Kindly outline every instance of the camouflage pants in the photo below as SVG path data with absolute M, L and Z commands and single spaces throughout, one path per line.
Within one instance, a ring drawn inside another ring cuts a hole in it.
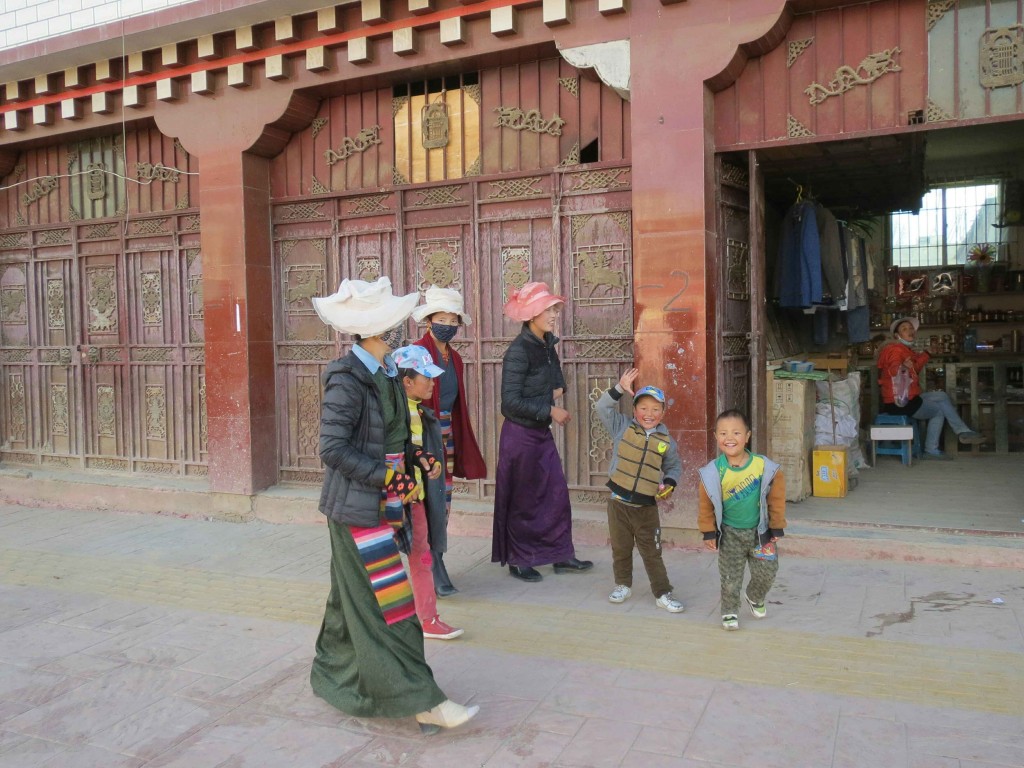
M 751 577 L 747 589 L 747 595 L 753 603 L 762 603 L 773 583 L 778 570 L 779 563 L 777 558 L 771 561 L 754 558 L 753 551 L 758 545 L 757 528 L 745 529 L 738 529 L 723 525 L 721 540 L 719 546 L 719 567 L 721 579 L 721 611 L 723 615 L 739 613 L 740 603 L 740 591 L 742 587 L 745 565 L 749 565 Z

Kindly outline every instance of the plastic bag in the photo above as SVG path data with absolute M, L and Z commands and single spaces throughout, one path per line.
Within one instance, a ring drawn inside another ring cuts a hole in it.
M 894 402 L 897 407 L 904 407 L 909 402 L 910 398 L 909 394 L 912 379 L 905 366 L 900 366 L 897 374 L 892 377 Z

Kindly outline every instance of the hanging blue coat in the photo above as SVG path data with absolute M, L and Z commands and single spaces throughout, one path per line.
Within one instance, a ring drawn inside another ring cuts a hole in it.
M 822 268 L 820 242 L 815 204 L 810 201 L 802 201 L 791 207 L 787 212 L 783 222 L 778 261 L 778 272 L 779 302 L 781 307 L 806 308 L 822 301 Z

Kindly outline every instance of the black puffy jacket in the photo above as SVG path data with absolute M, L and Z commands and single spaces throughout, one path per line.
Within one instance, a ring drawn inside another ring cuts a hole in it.
M 318 510 L 337 523 L 367 528 L 382 524 L 380 508 L 381 494 L 386 475 L 384 440 L 384 416 L 379 394 L 369 369 L 351 352 L 344 357 L 331 362 L 325 371 L 320 440 L 320 457 L 326 468 Z
M 553 390 L 566 387 L 555 346 L 559 339 L 548 332 L 542 341 L 524 324 L 523 330 L 510 345 L 503 358 L 501 393 L 501 413 L 508 420 L 526 427 L 547 428 L 551 423 L 551 408 L 554 404 Z

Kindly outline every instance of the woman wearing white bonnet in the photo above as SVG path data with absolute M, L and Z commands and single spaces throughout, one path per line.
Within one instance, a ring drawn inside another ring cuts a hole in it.
M 340 710 L 356 717 L 415 717 L 425 732 L 461 725 L 475 715 L 479 707 L 466 707 L 449 700 L 437 685 L 424 656 L 424 637 L 395 537 L 409 537 L 403 503 L 416 491 L 415 481 L 406 473 L 405 458 L 410 441 L 406 400 L 390 352 L 403 344 L 407 321 L 420 295 L 394 296 L 387 276 L 372 282 L 345 279 L 335 294 L 311 300 L 318 315 L 329 327 L 357 338 L 350 352 L 326 366 L 319 451 L 326 470 L 318 509 L 327 517 L 331 543 L 331 586 L 310 677 L 313 692 Z M 425 453 L 416 456 L 425 471 L 433 471 L 437 461 Z
M 465 310 L 463 297 L 457 290 L 432 285 L 425 292 L 424 302 L 413 311 L 412 316 L 417 323 L 427 323 L 427 331 L 415 344 L 427 349 L 435 363 L 446 372 L 436 380 L 432 398 L 425 403 L 439 418 L 446 450 L 446 491 L 447 511 L 450 516 L 453 476 L 469 480 L 485 478 L 487 469 L 476 439 L 470 417 L 471 412 L 466 392 L 463 359 L 451 344 L 461 326 L 470 326 L 473 320 Z M 440 597 L 450 596 L 458 591 L 452 584 L 443 560 L 443 555 L 447 548 L 446 534 L 431 541 L 432 567 L 436 594 Z

